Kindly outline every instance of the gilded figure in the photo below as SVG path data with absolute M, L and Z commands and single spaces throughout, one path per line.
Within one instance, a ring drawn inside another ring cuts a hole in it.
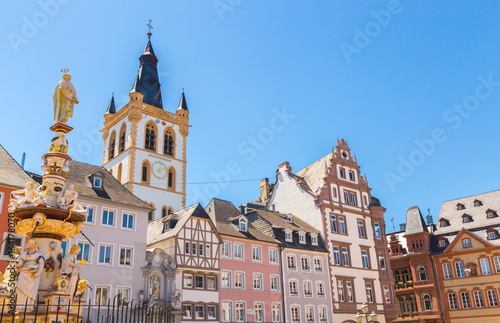
M 63 80 L 59 81 L 56 87 L 53 99 L 54 103 L 54 122 L 56 123 L 61 122 L 66 124 L 68 120 L 73 114 L 73 105 L 79 103 L 77 96 L 76 91 L 71 82 L 71 75 L 65 73 L 63 76 Z M 65 69 L 61 71 L 69 71 Z

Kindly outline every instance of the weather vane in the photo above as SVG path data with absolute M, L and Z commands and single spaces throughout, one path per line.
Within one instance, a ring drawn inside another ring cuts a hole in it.
M 151 32 L 151 28 L 152 30 L 153 28 L 151 24 L 152 20 L 150 19 L 148 20 L 149 22 L 147 25 L 149 29 L 149 31 L 147 35 L 148 35 L 148 38 L 150 38 L 152 34 Z

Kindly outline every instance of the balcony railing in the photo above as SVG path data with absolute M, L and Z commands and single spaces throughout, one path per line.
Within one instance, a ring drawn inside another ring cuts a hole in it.
M 396 290 L 409 288 L 413 288 L 414 285 L 413 282 L 407 282 L 403 283 L 397 283 L 394 285 Z

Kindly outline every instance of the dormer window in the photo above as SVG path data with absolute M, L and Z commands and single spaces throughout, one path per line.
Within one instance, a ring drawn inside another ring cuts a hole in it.
M 288 231 L 285 231 L 285 241 L 288 242 L 292 242 L 292 232 L 290 230 L 286 230 Z
M 498 216 L 496 212 L 490 209 L 489 208 L 486 212 L 487 216 L 487 218 L 493 218 L 498 217 Z
M 177 225 L 177 220 L 170 220 L 166 222 L 165 222 L 163 226 L 163 233 L 172 229 L 175 228 L 176 223 Z
M 473 221 L 472 216 L 471 216 L 467 214 L 464 214 L 462 215 L 463 223 L 468 223 Z
M 318 239 L 317 235 L 311 235 L 311 244 L 314 246 L 318 246 Z
M 446 240 L 444 239 L 442 240 L 440 240 L 439 243 L 439 247 L 445 247 L 446 245 Z
M 302 244 L 306 244 L 306 238 L 305 233 L 301 232 L 300 234 L 299 232 L 299 243 Z
M 465 209 L 465 206 L 463 204 L 459 203 L 457 205 L 457 210 L 461 210 Z
M 289 223 L 293 223 L 293 219 L 292 215 L 288 214 L 290 215 L 286 215 L 284 218 L 285 221 Z
M 483 205 L 481 201 L 476 199 L 474 202 L 474 206 L 476 207 L 481 206 Z
M 102 177 L 94 175 L 92 181 L 93 188 L 101 189 L 102 187 L 103 181 Z
M 441 227 L 446 227 L 450 225 L 449 221 L 446 219 L 442 218 L 439 220 L 440 226 Z
M 244 218 L 240 218 L 239 223 L 239 230 L 245 232 L 247 231 L 247 220 Z

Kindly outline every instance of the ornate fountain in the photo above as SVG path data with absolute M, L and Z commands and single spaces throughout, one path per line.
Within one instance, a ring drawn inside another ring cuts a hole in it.
M 72 117 L 74 104 L 79 103 L 67 69 L 63 69 L 63 79 L 57 83 L 54 95 L 54 125 L 50 128 L 54 133 L 48 152 L 42 158 L 42 184 L 36 188 L 34 182 L 28 182 L 25 189 L 12 192 L 9 207 L 9 216 L 14 219 L 14 231 L 26 237 L 25 250 L 20 250 L 11 244 L 6 246 L 12 250 L 11 260 L 0 286 L 0 307 L 3 303 L 3 321 L 15 322 L 57 322 L 64 308 L 64 322 L 78 322 L 81 318 L 80 306 L 84 304 L 86 289 L 86 281 L 80 278 L 79 271 L 85 261 L 77 262 L 77 256 L 81 249 L 76 245 L 62 258 L 61 244 L 63 240 L 73 237 L 82 231 L 87 214 L 85 210 L 79 203 L 75 185 L 66 182 L 71 160 L 68 154 L 68 141 L 65 136 L 74 129 L 67 124 L 68 119 Z M 69 314 L 67 320 L 66 310 Z

